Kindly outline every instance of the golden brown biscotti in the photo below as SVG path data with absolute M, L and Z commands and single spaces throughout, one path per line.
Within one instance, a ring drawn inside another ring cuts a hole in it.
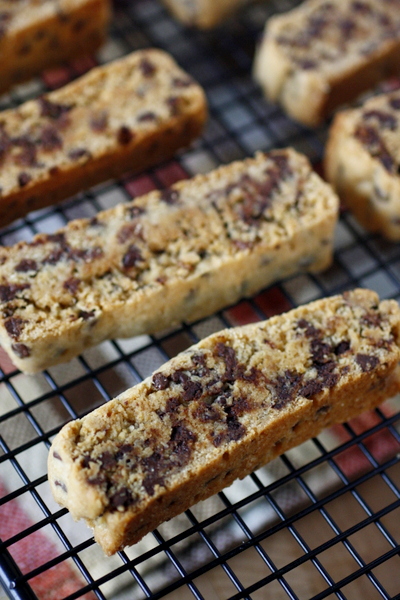
M 206 29 L 212 28 L 220 24 L 226 18 L 241 6 L 250 2 L 252 0 L 162 0 L 164 3 L 174 15 L 177 18 L 186 25 Z
M 164 52 L 153 48 L 135 52 L 111 63 L 94 69 L 79 79 L 62 88 L 10 110 L 0 113 L 0 226 L 32 210 L 55 203 L 95 184 L 120 175 L 127 171 L 139 171 L 171 157 L 178 150 L 190 144 L 202 131 L 207 115 L 205 92 Z
M 110 338 L 126 337 L 157 331 L 187 319 L 199 319 L 256 292 L 273 281 L 302 270 L 314 272 L 324 269 L 331 261 L 333 236 L 338 214 L 338 199 L 330 187 L 314 173 L 306 157 L 290 149 L 263 154 L 219 168 L 206 175 L 199 175 L 163 191 L 156 191 L 98 214 L 95 218 L 73 221 L 53 235 L 39 234 L 29 243 L 21 242 L 12 247 L 0 249 L 0 338 L 2 346 L 22 372 L 31 373 L 68 360 L 88 347 Z
M 319 300 L 263 322 L 226 330 L 214 334 L 172 359 L 150 377 L 85 417 L 67 424 L 56 437 L 49 454 L 49 481 L 56 501 L 68 508 L 75 519 L 84 518 L 107 555 L 138 541 L 161 523 L 220 490 L 238 478 L 242 478 L 288 449 L 312 437 L 331 424 L 344 421 L 377 405 L 400 390 L 399 358 L 400 308 L 394 300 L 379 302 L 378 295 L 368 290 L 355 290 L 341 295 Z
M 267 22 L 263 38 L 256 54 L 254 69 L 255 77 L 263 88 L 268 99 L 279 103 L 290 116 L 307 125 L 314 126 L 320 124 L 338 105 L 351 101 L 363 91 L 372 87 L 381 80 L 400 72 L 400 0 L 307 0 L 295 9 L 284 14 L 272 17 Z
M 111 13 L 111 0 L 24 0 L 0 0 L 0 94 L 6 91 L 13 85 L 24 81 L 38 74 L 43 70 L 82 55 L 94 52 L 105 40 Z
M 367 230 L 380 232 L 384 236 L 393 241 L 400 241 L 400 89 L 371 98 L 358 108 L 341 112 L 337 114 L 330 128 L 326 148 L 324 163 L 326 177 L 333 185 L 347 206 Z

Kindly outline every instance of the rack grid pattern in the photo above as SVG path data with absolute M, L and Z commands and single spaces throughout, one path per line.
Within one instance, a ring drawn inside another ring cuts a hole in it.
M 73 523 L 68 513 L 53 502 L 47 486 L 46 459 L 51 440 L 67 420 L 81 416 L 146 377 L 167 359 L 217 329 L 264 319 L 308 301 L 358 286 L 374 288 L 382 298 L 400 298 L 400 248 L 364 231 L 344 210 L 336 232 L 334 265 L 324 274 L 293 276 L 209 318 L 150 336 L 106 342 L 68 363 L 28 378 L 17 371 L 0 348 L 0 578 L 6 599 L 72 600 L 76 598 L 107 600 L 175 598 L 217 599 L 338 600 L 400 598 L 400 401 L 396 397 L 373 412 L 324 433 L 164 525 L 135 546 L 105 560 L 85 525 Z M 323 153 L 327 129 L 309 130 L 286 118 L 279 108 L 267 103 L 250 76 L 254 49 L 268 15 L 291 8 L 298 2 L 283 0 L 252 5 L 215 32 L 198 32 L 186 29 L 173 20 L 158 0 L 138 0 L 117 3 L 109 42 L 95 58 L 83 58 L 63 68 L 56 69 L 0 98 L 0 109 L 8 108 L 63 84 L 95 65 L 147 46 L 157 46 L 170 52 L 181 66 L 204 86 L 209 100 L 210 120 L 203 137 L 189 149 L 166 163 L 136 176 L 128 174 L 119 181 L 106 182 L 55 207 L 34 212 L 1 232 L 0 242 L 6 246 L 41 232 L 53 232 L 72 218 L 85 217 L 146 192 L 262 150 L 291 145 L 308 155 L 318 170 Z M 219 586 L 210 588 L 211 576 L 215 576 Z

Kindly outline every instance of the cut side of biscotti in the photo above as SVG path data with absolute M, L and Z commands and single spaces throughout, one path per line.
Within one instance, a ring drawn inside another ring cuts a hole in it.
M 12 247 L 0 249 L 0 338 L 2 346 L 22 372 L 31 373 L 68 360 L 88 347 L 110 338 L 126 337 L 161 330 L 182 321 L 199 319 L 258 291 L 273 281 L 302 270 L 315 272 L 326 268 L 331 263 L 334 229 L 337 221 L 338 199 L 331 187 L 320 179 L 304 156 L 290 149 L 274 151 L 218 168 L 211 173 L 180 182 L 166 190 L 153 192 L 98 214 L 94 219 L 73 221 L 55 234 L 38 234 L 31 243 L 21 242 Z
M 55 499 L 69 510 L 75 519 L 85 518 L 106 554 L 112 554 L 138 541 L 161 523 L 250 473 L 286 450 L 316 435 L 325 427 L 348 419 L 377 405 L 400 390 L 399 358 L 400 308 L 394 300 L 381 301 L 373 291 L 359 289 L 329 298 L 319 300 L 263 322 L 226 330 L 214 334 L 169 361 L 149 378 L 83 418 L 67 424 L 55 438 L 49 453 L 49 480 Z
M 0 94 L 6 91 L 15 84 L 23 82 L 36 75 L 46 68 L 53 67 L 65 61 L 94 52 L 105 40 L 111 13 L 111 0 L 48 0 L 44 1 L 30 0 L 0 0 Z
M 187 146 L 201 133 L 207 116 L 206 98 L 202 88 L 180 68 L 168 54 L 155 48 L 135 52 L 111 63 L 94 69 L 79 79 L 62 88 L 10 110 L 0 113 L 0 226 L 35 209 L 55 203 L 91 186 L 129 171 L 137 172 L 172 157 L 177 150 Z
M 211 0 L 163 0 L 164 3 L 173 14 L 177 18 L 186 25 L 206 29 L 212 28 L 218 25 L 225 19 L 236 11 L 240 7 L 250 2 L 252 0 L 218 0 L 218 2 Z
M 314 126 L 319 124 L 339 105 L 351 101 L 363 91 L 372 88 L 379 81 L 400 71 L 400 0 L 307 0 L 295 9 L 284 14 L 272 17 L 267 22 L 263 38 L 256 54 L 254 71 L 256 78 L 263 88 L 268 99 L 280 103 L 289 116 L 307 125 Z
M 400 241 L 400 89 L 371 98 L 358 108 L 341 112 L 337 114 L 329 131 L 324 163 L 326 176 L 352 213 L 367 230 L 379 232 L 390 240 Z

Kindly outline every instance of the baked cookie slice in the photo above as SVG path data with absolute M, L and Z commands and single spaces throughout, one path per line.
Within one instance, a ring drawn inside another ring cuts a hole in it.
M 160 50 L 147 49 L 137 51 L 104 66 L 98 67 L 66 86 L 16 108 L 0 112 L 0 225 L 4 225 L 32 210 L 53 204 L 93 185 L 129 171 L 137 172 L 173 156 L 177 150 L 187 146 L 201 133 L 207 117 L 207 106 L 203 89 L 176 64 L 172 57 Z
M 376 294 L 368 290 L 355 290 L 341 295 L 317 301 L 260 323 L 225 330 L 212 335 L 172 359 L 150 377 L 83 418 L 67 424 L 55 438 L 49 453 L 49 480 L 55 499 L 69 510 L 75 519 L 85 519 L 106 554 L 112 554 L 136 542 L 160 524 L 246 475 L 290 448 L 316 435 L 325 427 L 348 419 L 377 405 L 400 390 L 399 358 L 400 308 L 392 299 L 380 302 Z
M 6 91 L 12 86 L 27 80 L 45 69 L 80 56 L 92 53 L 105 41 L 107 29 L 111 14 L 111 0 L 48 0 L 44 1 L 30 0 L 0 0 L 0 94 Z
M 186 25 L 197 27 L 203 29 L 207 29 L 215 27 L 236 10 L 240 7 L 250 2 L 252 0 L 163 0 L 164 3 L 173 14 L 177 18 Z
M 104 340 L 154 332 L 186 320 L 199 319 L 256 292 L 272 282 L 300 271 L 319 271 L 329 266 L 332 255 L 332 243 L 338 212 L 338 199 L 331 187 L 320 179 L 304 156 L 290 149 L 274 151 L 228 165 L 179 183 L 164 191 L 156 191 L 100 213 L 94 218 L 73 221 L 55 234 L 38 234 L 31 243 L 21 242 L 12 247 L 0 249 L 0 338 L 2 346 L 22 371 L 32 373 L 72 358 L 87 348 Z
M 338 105 L 351 101 L 363 91 L 372 87 L 381 80 L 400 71 L 400 0 L 306 0 L 297 8 L 284 14 L 272 17 L 267 22 L 263 38 L 256 54 L 254 72 L 268 99 L 280 103 L 289 116 L 309 126 L 319 125 Z
M 379 232 L 389 240 L 400 241 L 400 89 L 371 98 L 360 107 L 338 113 L 331 126 L 326 147 L 324 164 L 326 177 L 330 181 L 353 214 L 367 230 Z

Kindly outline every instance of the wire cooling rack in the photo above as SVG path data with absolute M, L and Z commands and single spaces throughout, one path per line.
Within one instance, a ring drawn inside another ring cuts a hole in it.
M 356 286 L 372 287 L 383 297 L 400 297 L 400 247 L 364 232 L 345 211 L 337 228 L 334 265 L 324 274 L 292 276 L 259 294 L 205 320 L 161 333 L 156 336 L 106 342 L 69 363 L 29 378 L 19 373 L 0 350 L 0 580 L 4 588 L 4 598 L 51 600 L 72 599 L 131 600 L 146 598 L 191 599 L 351 599 L 400 598 L 400 428 L 399 399 L 395 399 L 345 425 L 332 428 L 221 493 L 163 525 L 137 545 L 106 560 L 83 523 L 74 523 L 67 512 L 54 503 L 46 483 L 46 457 L 51 440 L 67 420 L 80 416 L 143 379 L 167 359 L 208 334 L 224 327 L 263 319 L 297 305 Z M 203 137 L 188 150 L 154 169 L 102 185 L 52 208 L 33 213 L 1 232 L 1 243 L 9 245 L 40 232 L 53 232 L 72 218 L 88 216 L 132 197 L 261 150 L 291 145 L 308 155 L 317 168 L 322 156 L 326 129 L 309 130 L 287 119 L 279 108 L 266 103 L 250 75 L 255 44 L 270 13 L 290 9 L 296 2 L 281 0 L 247 7 L 238 17 L 214 32 L 193 32 L 176 23 L 157 0 L 134 0 L 117 4 L 109 42 L 95 58 L 83 58 L 66 67 L 46 72 L 42 78 L 20 87 L 0 99 L 0 108 L 7 108 L 71 80 L 99 62 L 105 62 L 136 49 L 154 45 L 169 51 L 207 90 L 211 117 Z

